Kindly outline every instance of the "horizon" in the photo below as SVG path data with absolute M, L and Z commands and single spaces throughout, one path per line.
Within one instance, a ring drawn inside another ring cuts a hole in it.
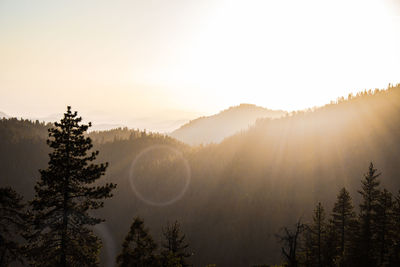
M 92 115 L 96 112 L 91 111 L 87 112 L 93 116 L 82 114 L 82 112 L 75 109 L 71 106 L 72 109 L 78 111 L 78 115 L 82 118 L 84 122 L 92 122 L 92 128 L 88 131 L 105 131 L 114 129 L 127 127 L 127 128 L 132 129 L 145 130 L 151 132 L 165 134 L 169 134 L 197 119 L 210 117 L 216 115 L 233 108 L 238 108 L 242 106 L 251 106 L 255 108 L 260 108 L 273 111 L 282 111 L 287 113 L 317 109 L 336 101 L 342 97 L 347 98 L 350 94 L 355 95 L 364 91 L 377 89 L 382 90 L 387 90 L 387 86 L 386 88 L 371 88 L 362 90 L 355 92 L 351 92 L 346 95 L 337 96 L 335 99 L 331 99 L 329 102 L 318 105 L 311 106 L 296 110 L 274 109 L 250 103 L 241 103 L 227 107 L 221 109 L 215 113 L 210 114 L 192 113 L 192 117 L 188 117 L 185 119 L 167 120 L 160 118 L 150 116 L 142 118 L 131 118 L 131 120 L 126 122 L 119 121 L 115 121 L 112 117 L 108 116 L 108 121 L 103 119 L 105 117 L 97 117 Z M 0 109 L 0 113 L 2 113 L 9 118 L 26 119 L 34 121 L 37 120 L 40 122 L 51 123 L 59 120 L 63 115 L 65 111 L 57 113 L 49 114 L 46 116 L 15 116 Z M 398 85 L 389 83 L 388 86 L 396 86 Z M 182 112 L 186 114 L 190 114 L 190 112 Z M 178 112 L 180 111 L 174 110 L 172 112 Z
M 200 116 L 208 116 L 241 103 L 248 103 L 270 109 L 292 111 L 324 105 L 341 96 L 371 88 L 386 88 L 387 84 L 399 83 L 400 63 L 400 2 L 388 0 L 322 2 L 313 0 L 300 2 L 292 0 L 281 2 L 254 0 L 245 4 L 240 1 L 185 1 L 175 0 L 167 1 L 117 1 L 112 4 L 105 1 L 70 2 L 34 1 L 2 1 L 0 5 L 0 59 L 0 110 L 11 116 L 29 118 L 43 118 L 62 112 L 66 105 L 70 105 L 97 124 L 123 125 L 166 132 Z

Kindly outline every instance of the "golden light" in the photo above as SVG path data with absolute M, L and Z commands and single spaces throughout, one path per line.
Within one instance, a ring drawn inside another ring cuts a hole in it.
M 389 0 L 338 0 L 334 1 L 298 0 L 275 1 L 269 0 L 230 1 L 226 0 L 184 1 L 176 0 L 156 1 L 119 1 L 94 5 L 88 2 L 72 3 L 66 6 L 53 2 L 33 4 L 28 1 L 18 6 L 14 1 L 5 1 L 0 10 L 0 59 L 0 91 L 4 96 L 0 104 L 4 112 L 16 115 L 44 114 L 61 109 L 68 103 L 84 112 L 89 111 L 126 119 L 131 116 L 150 117 L 171 117 L 188 120 L 175 114 L 184 113 L 208 115 L 241 103 L 251 103 L 274 109 L 296 110 L 323 104 L 352 92 L 376 87 L 383 88 L 389 83 L 399 83 L 400 64 L 400 21 Z M 21 100 L 20 95 L 27 95 L 26 100 Z M 79 93 L 83 98 L 73 97 Z M 23 112 L 18 107 L 25 106 Z

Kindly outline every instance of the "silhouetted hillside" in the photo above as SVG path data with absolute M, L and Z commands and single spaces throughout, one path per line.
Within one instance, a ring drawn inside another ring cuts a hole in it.
M 88 134 L 95 143 L 99 143 L 102 144 L 108 142 L 114 142 L 118 140 L 131 140 L 136 139 L 147 136 L 150 136 L 163 139 L 167 137 L 166 136 L 162 134 L 143 131 L 131 129 L 124 127 L 122 128 L 117 128 L 109 130 L 99 131 L 92 131 Z M 172 141 L 172 138 L 168 138 L 171 139 Z
M 8 119 L 4 118 L 0 120 L 0 137 L 3 143 L 7 141 L 11 140 L 15 141 L 23 139 L 46 139 L 48 135 L 48 129 L 53 124 L 36 121 L 24 120 L 25 119 L 10 118 Z
M 194 145 L 214 143 L 218 143 L 225 138 L 234 134 L 240 131 L 246 130 L 250 126 L 259 118 L 269 117 L 270 118 L 277 118 L 287 114 L 283 111 L 279 110 L 271 110 L 253 105 L 249 104 L 240 104 L 242 105 L 232 107 L 212 116 L 198 118 L 184 125 L 170 134 L 173 137 L 188 144 Z
M 122 129 L 106 132 L 94 133 L 95 149 L 100 150 L 99 161 L 107 161 L 111 164 L 105 179 L 118 184 L 114 197 L 107 202 L 100 215 L 107 220 L 99 234 L 106 241 L 102 257 L 115 258 L 115 251 L 119 251 L 133 217 L 138 215 L 143 217 L 156 241 L 161 238 L 161 227 L 168 221 L 179 220 L 194 253 L 192 260 L 195 266 L 204 266 L 209 263 L 214 263 L 218 266 L 248 266 L 265 263 L 280 263 L 280 249 L 275 235 L 283 225 L 292 225 L 301 215 L 305 221 L 309 220 L 309 208 L 321 201 L 329 214 L 337 193 L 341 187 L 346 186 L 354 198 L 355 204 L 359 202 L 357 190 L 371 160 L 381 173 L 382 186 L 396 193 L 400 188 L 400 85 L 383 91 L 365 92 L 311 111 L 292 113 L 280 119 L 260 119 L 250 128 L 226 139 L 222 143 L 198 147 L 190 147 L 169 137 Z M 0 138 L 0 168 L 1 184 L 12 185 L 29 199 L 32 195 L 34 182 L 38 176 L 37 169 L 45 167 L 47 162 L 47 148 L 43 139 L 34 141 L 15 137 L 20 135 L 25 136 L 32 125 L 45 131 L 45 126 L 25 121 L 9 130 L 10 125 L 0 130 L 11 133 L 13 138 Z M 169 200 L 175 198 L 175 202 L 165 205 Z M 190 166 L 190 176 L 186 171 L 186 166 Z

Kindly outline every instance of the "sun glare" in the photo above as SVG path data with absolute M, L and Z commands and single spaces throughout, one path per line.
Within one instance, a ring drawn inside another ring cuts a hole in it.
M 185 120 L 189 118 L 178 114 L 194 114 L 209 115 L 241 103 L 249 103 L 273 109 L 297 110 L 324 104 L 353 92 L 371 88 L 385 88 L 387 83 L 399 83 L 400 63 L 400 20 L 389 0 L 338 0 L 334 1 L 298 0 L 275 1 L 269 0 L 166 1 L 157 0 L 119 2 L 94 6 L 88 2 L 71 4 L 70 10 L 55 2 L 35 6 L 27 0 L 25 9 L 11 1 L 5 1 L 0 10 L 0 34 L 5 41 L 0 43 L 0 90 L 7 93 L 7 100 L 0 101 L 1 108 L 8 113 L 19 116 L 35 113 L 39 116 L 45 116 L 53 110 L 63 108 L 66 102 L 84 111 L 122 118 L 121 122 L 131 119 L 131 113 L 137 117 Z M 94 101 L 79 100 L 73 97 L 75 92 Z M 19 99 L 21 94 L 28 96 L 23 100 Z M 18 109 L 21 104 L 25 110 Z
M 395 59 L 399 58 L 396 46 L 400 41 L 393 24 L 394 18 L 389 17 L 383 1 L 308 1 L 224 1 L 204 18 L 205 24 L 194 34 L 191 45 L 182 47 L 181 57 L 186 59 L 174 63 L 173 68 L 163 70 L 161 75 L 152 76 L 151 81 L 158 80 L 159 84 L 168 83 L 178 91 L 177 87 L 181 87 L 182 91 L 190 89 L 206 92 L 218 101 L 218 105 L 231 105 L 247 102 L 269 107 L 291 110 L 300 109 L 325 104 L 339 96 L 343 96 L 373 86 L 384 88 L 395 76 L 395 69 L 400 71 Z M 195 104 L 189 101 L 188 105 Z

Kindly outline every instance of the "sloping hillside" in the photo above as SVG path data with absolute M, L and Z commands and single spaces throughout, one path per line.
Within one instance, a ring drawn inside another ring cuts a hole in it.
M 193 120 L 171 133 L 170 135 L 175 138 L 190 145 L 194 145 L 214 143 L 219 143 L 225 138 L 234 134 L 240 131 L 246 130 L 250 126 L 254 124 L 257 119 L 266 117 L 271 118 L 277 118 L 287 114 L 283 111 L 279 110 L 272 110 L 249 104 L 241 104 L 241 105 L 230 108 L 212 116 L 203 117 Z
M 118 184 L 114 197 L 106 202 L 99 215 L 106 220 L 105 226 L 108 232 L 99 233 L 108 239 L 103 251 L 105 257 L 115 259 L 133 217 L 138 215 L 143 217 L 155 240 L 161 240 L 161 227 L 168 221 L 179 220 L 194 253 L 192 261 L 196 267 L 214 263 L 218 266 L 251 266 L 257 264 L 272 264 L 280 262 L 280 250 L 275 235 L 283 225 L 292 225 L 300 216 L 305 221 L 310 220 L 311 208 L 320 200 L 329 214 L 339 189 L 344 185 L 348 188 L 357 206 L 359 198 L 360 181 L 371 160 L 382 174 L 381 179 L 382 185 L 394 193 L 400 189 L 400 85 L 384 91 L 366 92 L 312 111 L 294 113 L 279 119 L 261 119 L 251 128 L 228 138 L 219 144 L 208 145 L 203 147 L 190 147 L 165 136 L 122 132 L 118 138 L 110 138 L 115 132 L 99 133 L 92 136 L 101 142 L 94 145 L 100 151 L 99 160 L 111 163 L 105 179 Z M 28 198 L 32 197 L 33 185 L 38 176 L 37 169 L 46 167 L 48 149 L 43 141 L 29 142 L 23 138 L 9 139 L 0 139 L 0 177 L 8 177 L 0 180 L 0 185 L 6 183 L 13 186 Z M 144 179 L 139 186 L 147 199 L 157 199 L 179 192 L 180 183 L 176 180 L 180 166 L 157 157 L 165 146 L 182 152 L 182 157 L 187 160 L 190 169 L 189 184 L 183 195 L 170 205 L 155 206 L 136 194 L 132 187 L 132 166 L 140 153 L 147 151 L 138 171 Z

